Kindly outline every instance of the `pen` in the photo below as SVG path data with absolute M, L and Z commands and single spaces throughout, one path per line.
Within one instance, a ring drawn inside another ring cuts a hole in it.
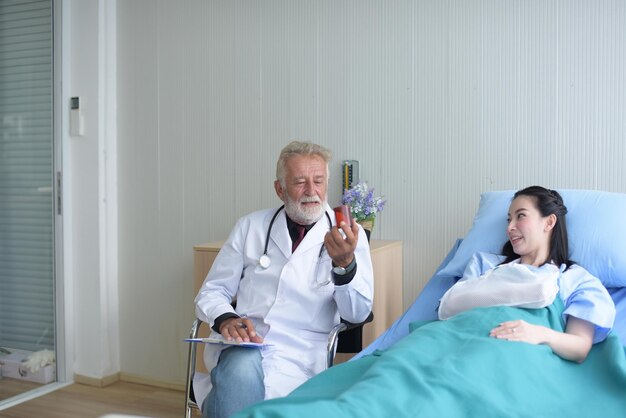
M 245 329 L 247 330 L 248 328 L 246 324 L 243 321 L 247 316 L 245 314 L 240 317 L 240 318 L 242 321 L 238 325 L 240 328 Z

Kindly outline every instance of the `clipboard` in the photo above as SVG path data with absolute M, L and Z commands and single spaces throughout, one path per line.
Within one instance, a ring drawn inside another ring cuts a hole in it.
M 188 338 L 183 341 L 190 342 L 223 345 L 238 346 L 250 348 L 260 348 L 270 346 L 270 344 L 263 343 L 245 342 L 239 342 L 235 340 L 231 340 L 231 341 L 223 339 L 217 338 Z

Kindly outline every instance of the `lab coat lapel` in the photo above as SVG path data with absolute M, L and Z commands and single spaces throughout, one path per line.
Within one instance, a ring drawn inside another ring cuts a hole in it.
M 270 237 L 276 246 L 280 249 L 284 256 L 287 260 L 291 255 L 291 247 L 292 243 L 287 226 L 286 217 L 284 208 L 277 217 L 271 230 Z

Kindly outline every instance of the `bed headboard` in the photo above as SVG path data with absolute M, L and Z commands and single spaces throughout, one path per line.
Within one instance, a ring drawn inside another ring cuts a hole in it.
M 606 287 L 626 287 L 626 194 L 589 190 L 562 189 L 558 191 L 561 195 L 568 210 L 567 223 L 569 238 L 570 258 L 601 280 Z M 515 190 L 485 192 L 481 194 L 479 208 L 474 218 L 472 227 L 460 245 L 454 257 L 438 274 L 443 275 L 460 277 L 466 265 L 474 253 L 480 251 L 499 254 L 506 239 L 507 212 Z

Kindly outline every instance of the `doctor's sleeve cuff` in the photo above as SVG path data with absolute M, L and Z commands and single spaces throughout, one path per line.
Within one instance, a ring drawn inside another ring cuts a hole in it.
M 212 328 L 214 331 L 219 333 L 219 330 L 222 323 L 226 320 L 230 318 L 239 318 L 239 316 L 231 312 L 227 312 L 215 318 L 214 324 Z
M 338 286 L 346 285 L 352 281 L 356 274 L 357 269 L 357 265 L 355 264 L 354 268 L 349 272 L 344 275 L 337 275 L 333 272 L 332 274 L 335 285 Z

